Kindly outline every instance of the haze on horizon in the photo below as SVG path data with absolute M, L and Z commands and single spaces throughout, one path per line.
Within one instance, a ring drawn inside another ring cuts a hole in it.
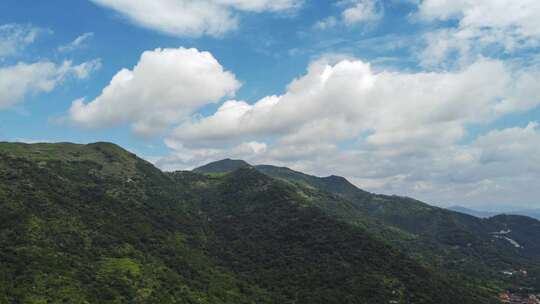
M 60 1 L 4 0 L 0 4 L 0 141 L 42 142 L 82 142 L 111 141 L 131 150 L 165 170 L 188 169 L 223 158 L 242 159 L 252 164 L 273 164 L 320 176 L 341 175 L 362 188 L 373 192 L 409 196 L 440 206 L 458 205 L 489 210 L 540 209 L 540 83 L 540 2 L 533 0 L 496 1 L 486 0 L 342 0 L 324 2 L 309 0 L 138 0 L 94 0 Z

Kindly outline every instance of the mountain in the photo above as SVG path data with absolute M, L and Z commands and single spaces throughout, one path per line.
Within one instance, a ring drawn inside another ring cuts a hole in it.
M 309 175 L 283 167 L 278 167 L 267 165 L 254 166 L 259 171 L 267 175 L 284 180 L 311 186 L 328 192 L 341 194 L 350 197 L 364 197 L 369 194 L 369 193 L 359 189 L 344 178 L 339 176 L 334 175 L 322 178 Z
M 265 174 L 293 185 L 304 195 L 308 197 L 311 204 L 322 210 L 328 215 L 353 225 L 361 227 L 378 238 L 384 240 L 424 265 L 446 272 L 463 274 L 472 280 L 490 281 L 490 284 L 510 284 L 516 287 L 529 286 L 540 289 L 540 282 L 535 279 L 540 277 L 540 222 L 530 218 L 511 215 L 482 219 L 469 215 L 440 208 L 406 197 L 373 194 L 357 188 L 345 179 L 340 177 L 315 177 L 286 168 L 265 165 L 254 167 Z M 508 277 L 504 272 L 526 268 L 529 275 L 525 278 Z
M 448 208 L 450 210 L 482 218 L 486 218 L 495 216 L 503 214 L 515 215 L 519 215 L 534 218 L 540 220 L 540 209 L 527 209 L 515 211 L 500 212 L 496 212 L 482 211 L 474 210 L 459 206 L 455 206 Z
M 196 211 L 189 206 L 189 197 L 186 190 L 176 185 L 171 178 L 144 161 L 114 145 L 101 143 L 84 146 L 71 144 L 44 144 L 30 145 L 1 143 L 0 148 L 0 260 L 0 303 L 200 303 L 204 301 L 211 303 L 249 303 L 253 301 L 269 303 L 268 294 L 255 286 L 235 278 L 234 274 L 218 266 L 216 261 L 205 254 L 203 248 L 197 245 L 202 228 L 197 225 Z
M 509 212 L 509 214 L 520 215 L 537 219 L 538 220 L 540 220 L 540 209 L 527 209 L 525 210 L 521 210 Z
M 216 173 L 222 173 L 231 172 L 238 169 L 242 168 L 251 167 L 248 163 L 242 160 L 223 159 L 225 160 L 216 161 L 194 169 L 193 171 L 199 173 L 209 173 L 207 174 Z
M 448 208 L 449 210 L 461 213 L 466 214 L 480 218 L 487 218 L 495 216 L 501 214 L 496 212 L 483 211 L 475 210 L 460 206 L 453 206 Z
M 296 189 L 260 173 L 252 168 L 242 168 L 227 175 L 219 181 L 213 194 L 211 187 L 202 190 L 204 210 L 209 218 L 209 224 L 219 240 L 209 251 L 224 261 L 226 266 L 254 281 L 263 288 L 284 293 L 284 299 L 278 303 L 290 301 L 302 303 L 387 303 L 391 301 L 425 303 L 444 303 L 449 301 L 441 295 L 451 291 L 464 301 L 487 301 L 483 299 L 471 300 L 482 295 L 471 294 L 465 287 L 439 275 L 408 258 L 392 247 L 374 238 L 363 230 L 330 217 L 317 208 L 313 208 Z
M 474 284 L 458 275 L 439 271 L 421 263 L 358 224 L 341 219 L 341 204 L 348 203 L 347 208 L 356 208 L 353 204 L 335 194 L 271 177 L 250 166 L 241 165 L 230 173 L 162 172 L 147 162 L 113 144 L 101 143 L 87 145 L 63 144 L 24 144 L 0 143 L 0 303 L 456 303 L 498 303 L 494 298 L 500 287 Z M 329 178 L 322 183 L 331 189 L 351 190 L 340 178 Z M 370 219 L 362 222 L 367 227 L 373 224 Z M 333 214 L 328 212 L 333 204 L 337 212 Z

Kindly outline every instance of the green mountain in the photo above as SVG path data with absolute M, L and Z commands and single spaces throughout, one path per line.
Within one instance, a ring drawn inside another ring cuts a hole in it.
M 0 143 L 0 303 L 444 303 L 497 303 L 494 297 L 499 288 L 467 279 L 457 273 L 446 272 L 422 262 L 380 236 L 387 234 L 399 240 L 415 239 L 416 234 L 369 217 L 369 209 L 363 210 L 347 195 L 356 196 L 340 177 L 324 179 L 319 186 L 272 177 L 248 165 L 241 165 L 231 172 L 162 172 L 147 162 L 113 144 L 101 143 L 87 145 L 63 144 L 24 144 Z M 498 228 L 515 227 L 514 218 L 500 218 L 491 223 Z M 515 240 L 527 245 L 536 238 L 531 235 Z M 372 196 L 362 190 L 358 196 Z M 347 209 L 355 216 L 347 216 Z
M 255 168 L 263 173 L 275 178 L 277 178 L 314 187 L 327 192 L 339 194 L 346 197 L 362 198 L 368 196 L 369 193 L 358 188 L 342 177 L 333 175 L 328 177 L 321 178 L 305 174 L 283 167 L 278 167 L 267 165 L 260 165 Z
M 446 208 L 452 211 L 459 212 L 465 214 L 471 215 L 480 218 L 487 218 L 495 216 L 501 214 L 496 212 L 483 211 L 475 210 L 460 206 L 453 206 L 448 208 Z
M 311 202 L 329 215 L 349 223 L 363 228 L 379 238 L 385 240 L 422 264 L 442 271 L 465 275 L 472 280 L 480 280 L 492 284 L 513 285 L 513 287 L 526 287 L 540 288 L 540 239 L 540 222 L 531 218 L 510 215 L 481 219 L 461 213 L 435 207 L 411 198 L 373 194 L 359 189 L 342 177 L 315 177 L 286 168 L 263 165 L 254 168 L 267 175 L 294 185 L 310 198 Z M 509 277 L 503 272 L 524 269 L 528 271 L 528 277 Z
M 213 162 L 195 169 L 193 170 L 194 172 L 211 174 L 212 173 L 224 173 L 231 172 L 238 169 L 242 168 L 251 167 L 248 163 L 242 160 L 223 159 L 225 160 Z
M 173 179 L 142 160 L 114 145 L 102 143 L 85 146 L 69 144 L 48 144 L 28 145 L 2 143 L 0 150 L 0 303 L 251 303 L 255 302 L 270 303 L 270 295 L 256 286 L 240 280 L 230 271 L 219 266 L 216 260 L 206 254 L 202 243 L 205 234 L 196 210 L 191 207 L 188 191 L 175 183 Z

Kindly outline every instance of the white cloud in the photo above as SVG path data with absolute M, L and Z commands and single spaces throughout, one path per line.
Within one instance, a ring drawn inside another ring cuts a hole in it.
M 504 99 L 496 106 L 495 110 L 500 113 L 504 114 L 521 111 L 522 112 L 532 109 L 539 105 L 540 95 L 540 86 L 538 83 L 538 79 L 540 79 L 540 68 L 537 66 L 532 66 L 530 67 L 518 67 L 519 70 L 513 75 L 513 80 L 511 88 L 510 87 L 511 93 L 508 97 Z
M 85 33 L 77 37 L 76 39 L 69 43 L 58 47 L 58 51 L 63 52 L 69 52 L 82 48 L 86 47 L 86 44 L 90 38 L 91 39 L 94 35 L 94 33 L 88 32 L 90 33 Z
M 65 61 L 61 64 L 57 64 L 49 61 L 43 61 L 31 64 L 22 62 L 15 65 L 0 68 L 0 109 L 10 107 L 24 100 L 27 95 L 36 94 L 44 92 L 51 92 L 55 87 L 64 82 L 67 77 L 74 77 L 80 79 L 87 78 L 91 72 L 99 68 L 100 64 L 100 60 L 95 60 L 77 65 L 73 65 L 72 61 Z
M 516 33 L 531 37 L 540 35 L 540 20 L 538 20 L 540 4 L 534 0 L 495 1 L 489 0 L 425 0 L 420 4 L 419 13 L 423 18 L 430 19 L 448 20 L 453 19 L 459 20 L 461 27 L 477 28 L 488 27 L 510 30 L 512 27 Z
M 485 164 L 498 164 L 498 174 L 504 173 L 506 175 L 514 175 L 513 170 L 518 169 L 525 171 L 533 171 L 540 174 L 540 134 L 538 130 L 539 123 L 535 122 L 531 122 L 524 128 L 517 127 L 490 131 L 485 135 L 478 138 L 473 145 L 482 151 L 477 160 Z M 509 162 L 516 162 L 510 165 Z
M 421 55 L 424 66 L 432 66 L 456 55 L 460 60 L 465 61 L 475 60 L 475 56 L 486 50 L 492 53 L 497 49 L 506 54 L 511 54 L 522 49 L 540 46 L 540 2 L 535 0 L 497 1 L 489 0 L 424 0 L 419 5 L 418 14 L 422 20 L 434 21 L 438 20 L 443 21 L 453 20 L 459 22 L 456 27 L 442 29 L 427 36 L 428 48 Z
M 21 51 L 27 46 L 35 41 L 36 37 L 45 30 L 35 27 L 29 25 L 11 24 L 6 24 L 4 25 L 0 25 L 0 58 L 9 56 L 16 55 Z
M 426 67 L 430 67 L 443 66 L 447 64 L 447 59 L 452 57 L 456 58 L 459 64 L 465 64 L 474 59 L 474 55 L 472 51 L 475 45 L 471 44 L 469 40 L 463 37 L 454 29 L 442 29 L 436 31 L 430 32 L 425 35 L 426 45 L 425 49 L 421 50 L 419 56 L 421 66 Z
M 429 155 L 428 161 L 424 164 L 431 172 L 417 168 L 413 178 L 419 179 L 430 180 L 434 188 L 424 191 L 426 196 L 433 200 L 438 200 L 450 205 L 459 199 L 466 203 L 491 204 L 514 204 L 518 207 L 527 207 L 527 204 L 536 203 L 535 199 L 540 192 L 535 186 L 540 176 L 540 133 L 538 129 L 538 123 L 532 122 L 525 127 L 516 127 L 499 130 L 493 130 L 479 137 L 468 145 L 457 145 L 447 148 L 445 153 L 442 149 Z M 437 166 L 432 165 L 437 162 Z
M 466 124 L 488 122 L 505 113 L 531 108 L 540 102 L 538 97 L 526 95 L 519 92 L 536 92 L 540 87 L 533 80 L 536 74 L 513 70 L 502 62 L 485 59 L 456 72 L 426 73 L 374 72 L 368 63 L 357 60 L 343 60 L 332 66 L 320 61 L 312 64 L 306 75 L 292 82 L 284 95 L 266 97 L 252 105 L 242 101 L 228 100 L 211 116 L 186 122 L 177 128 L 173 134 L 175 139 L 197 145 L 206 145 L 209 141 L 220 142 L 243 136 L 261 136 L 276 135 L 283 136 L 282 140 L 301 142 L 306 139 L 349 139 L 367 131 L 367 142 L 376 145 L 386 145 L 402 143 L 442 144 L 452 142 L 463 137 Z M 513 80 L 517 78 L 530 80 L 516 84 Z
M 87 61 L 75 66 L 71 65 L 71 61 L 65 61 L 64 64 L 64 71 L 66 68 L 66 64 L 67 64 L 69 72 L 74 74 L 78 79 L 87 79 L 90 75 L 92 73 L 100 69 L 102 65 L 102 64 L 100 59 L 93 59 L 95 60 Z
M 91 128 L 99 128 L 124 123 L 130 123 L 135 133 L 142 135 L 148 135 L 161 132 L 172 124 L 178 123 L 189 117 L 194 111 L 207 104 L 219 102 L 222 97 L 233 95 L 240 85 L 233 74 L 224 70 L 217 60 L 209 52 L 200 52 L 195 49 L 180 49 L 160 49 L 144 52 L 133 70 L 123 69 L 114 76 L 108 86 L 104 88 L 101 95 L 89 102 L 85 103 L 83 98 L 73 102 L 70 112 L 70 118 L 72 122 L 78 125 Z
M 342 18 L 347 25 L 351 25 L 363 22 L 369 22 L 376 21 L 382 18 L 383 14 L 382 9 L 380 5 L 377 1 L 373 0 L 355 0 L 351 1 L 352 6 L 344 10 L 342 14 Z
M 256 12 L 262 12 L 267 11 L 274 12 L 290 10 L 300 6 L 302 1 L 298 0 L 202 0 L 198 1 L 186 0 L 141 0 L 137 1 L 125 0 L 90 0 L 98 4 L 121 13 L 140 26 L 160 31 L 174 36 L 198 36 L 203 35 L 220 36 L 227 32 L 236 29 L 238 25 L 238 18 L 235 11 Z
M 336 5 L 343 8 L 343 9 L 339 18 L 332 16 L 327 17 L 315 23 L 313 28 L 320 30 L 326 30 L 337 26 L 338 25 L 343 24 L 347 26 L 351 26 L 359 24 L 371 24 L 383 18 L 384 12 L 382 3 L 377 0 L 343 0 L 336 2 Z

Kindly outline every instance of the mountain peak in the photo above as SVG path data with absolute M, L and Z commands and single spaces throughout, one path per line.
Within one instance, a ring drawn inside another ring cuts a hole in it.
M 204 173 L 226 173 L 234 171 L 241 168 L 248 168 L 252 167 L 250 164 L 242 160 L 236 160 L 228 158 L 222 160 L 216 161 L 194 169 L 193 172 Z
M 328 181 L 332 181 L 346 183 L 350 184 L 350 183 L 345 177 L 334 175 L 329 175 L 331 176 L 324 177 L 322 178 Z
M 64 160 L 68 161 L 73 160 L 89 159 L 96 160 L 109 160 L 113 159 L 122 160 L 133 159 L 135 155 L 121 147 L 115 144 L 107 142 L 99 142 L 87 144 L 78 144 L 66 142 L 58 143 L 31 143 L 33 144 L 22 143 L 0 142 L 0 153 L 7 154 L 12 154 L 29 159 L 33 159 Z

